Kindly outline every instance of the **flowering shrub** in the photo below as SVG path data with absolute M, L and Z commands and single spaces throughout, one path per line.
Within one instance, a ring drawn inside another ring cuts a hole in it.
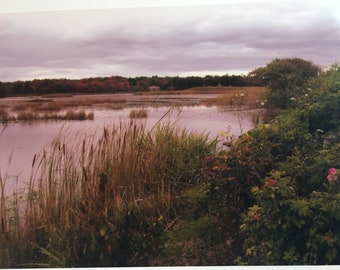
M 273 173 L 272 178 L 266 179 L 263 185 L 259 187 L 254 187 L 251 189 L 257 203 L 252 206 L 244 213 L 242 218 L 243 222 L 240 228 L 245 235 L 244 249 L 245 249 L 244 255 L 237 260 L 250 264 L 339 264 L 340 260 L 337 254 L 340 252 L 340 230 L 337 225 L 340 220 L 340 213 L 339 209 L 340 201 L 340 184 L 336 180 L 336 169 L 331 167 L 327 176 L 331 176 L 331 180 L 324 183 L 322 191 L 313 191 L 308 199 L 297 195 L 296 189 L 294 183 L 291 178 L 284 176 L 284 172 L 277 171 Z
M 329 181 L 333 181 L 334 182 L 338 180 L 337 172 L 335 168 L 330 168 L 328 172 L 328 174 L 327 178 Z
M 321 75 L 310 84 L 294 90 L 302 92 L 294 98 L 294 106 L 289 106 L 270 122 L 256 127 L 236 140 L 229 136 L 228 132 L 221 132 L 221 137 L 228 149 L 222 156 L 207 158 L 203 171 L 203 178 L 208 184 L 209 189 L 206 202 L 209 215 L 221 242 L 233 244 L 228 245 L 236 259 L 234 263 L 255 265 L 272 264 L 340 264 L 340 229 L 336 228 L 340 220 L 340 184 L 338 180 L 338 169 L 340 165 L 340 91 L 340 69 L 332 69 Z

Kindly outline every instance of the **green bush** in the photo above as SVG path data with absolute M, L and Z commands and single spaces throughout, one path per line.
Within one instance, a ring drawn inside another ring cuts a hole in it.
M 234 262 L 241 264 L 339 264 L 338 255 L 340 248 L 338 242 L 340 230 L 336 227 L 339 217 L 339 181 L 327 181 L 327 172 L 331 167 L 340 168 L 340 142 L 339 103 L 340 95 L 338 67 L 334 65 L 331 69 L 322 73 L 310 83 L 305 85 L 301 84 L 293 106 L 288 106 L 268 124 L 263 124 L 243 135 L 232 145 L 229 151 L 220 156 L 207 160 L 206 178 L 210 186 L 208 194 L 210 199 L 209 206 L 211 216 L 216 225 L 216 232 L 221 231 L 224 242 L 232 239 L 234 256 L 239 258 Z M 243 244 L 243 250 L 237 249 Z
M 310 92 L 310 97 L 300 100 L 294 109 L 283 111 L 276 119 L 272 129 L 279 147 L 271 170 L 268 170 L 260 185 L 254 185 L 251 189 L 255 201 L 242 216 L 242 223 L 240 227 L 244 237 L 244 254 L 237 259 L 237 263 L 258 264 L 339 264 L 338 254 L 340 250 L 340 230 L 336 227 L 340 217 L 339 212 L 340 189 L 336 168 L 340 168 L 339 105 L 340 93 L 337 82 L 328 80 L 340 78 L 333 75 L 339 71 L 332 69 L 322 74 L 319 78 L 314 80 L 312 87 L 322 87 Z M 272 144 L 274 140 L 269 140 L 268 145 Z M 254 130 L 253 134 L 259 133 Z
M 305 198 L 298 195 L 294 184 L 290 177 L 282 176 L 283 172 L 273 172 L 272 178 L 267 178 L 263 185 L 259 187 L 253 187 L 252 192 L 256 199 L 256 204 L 251 207 L 243 216 L 243 223 L 240 228 L 245 234 L 245 240 L 244 245 L 246 255 L 242 257 L 242 261 L 252 264 L 339 264 L 340 261 L 337 255 L 340 250 L 340 246 L 339 242 L 340 232 L 337 225 L 340 219 L 339 210 L 338 206 L 340 202 L 340 185 L 338 181 L 328 180 L 325 173 L 323 187 L 318 191 L 314 191 L 310 194 L 309 198 Z

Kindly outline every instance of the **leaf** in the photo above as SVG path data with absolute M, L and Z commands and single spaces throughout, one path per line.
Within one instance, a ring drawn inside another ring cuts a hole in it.
M 308 201 L 305 199 L 299 199 L 297 200 L 291 200 L 290 202 L 291 210 L 295 212 L 301 217 L 306 217 L 309 213 L 310 211 Z

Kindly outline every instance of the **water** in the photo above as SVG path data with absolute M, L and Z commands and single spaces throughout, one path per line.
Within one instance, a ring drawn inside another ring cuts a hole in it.
M 24 188 L 29 179 L 31 172 L 33 157 L 43 149 L 56 137 L 58 133 L 70 135 L 79 132 L 86 133 L 87 136 L 92 136 L 102 128 L 106 126 L 109 127 L 113 125 L 129 119 L 130 110 L 137 108 L 125 108 L 120 110 L 94 109 L 94 121 L 38 121 L 30 124 L 24 123 L 11 123 L 6 126 L 0 125 L 0 172 L 1 176 L 5 181 L 5 193 L 10 194 L 17 190 Z M 138 119 L 137 121 L 145 124 L 146 128 L 152 128 L 160 119 L 173 121 L 178 119 L 178 124 L 194 132 L 205 132 L 209 133 L 211 138 L 215 138 L 223 130 L 227 130 L 229 126 L 233 134 L 237 136 L 254 127 L 249 112 L 222 112 L 215 106 L 210 107 L 202 106 L 182 106 L 184 107 L 174 108 L 169 112 L 170 107 L 149 107 L 143 108 L 148 111 L 148 118 L 144 119 Z

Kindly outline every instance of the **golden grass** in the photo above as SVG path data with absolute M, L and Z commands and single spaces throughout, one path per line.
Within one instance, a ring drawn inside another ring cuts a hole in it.
M 264 87 L 233 87 L 228 90 L 223 92 L 223 94 L 215 98 L 206 99 L 204 102 L 205 105 L 210 106 L 214 105 L 227 107 L 228 106 L 233 109 L 241 106 L 244 107 L 255 107 L 259 105 L 261 101 L 266 90 Z
M 121 108 L 127 101 L 126 99 L 118 97 L 110 97 L 104 96 L 88 97 L 70 96 L 60 95 L 57 99 L 47 98 L 38 98 L 19 100 L 10 100 L 8 103 L 1 100 L 0 107 L 1 105 L 0 116 L 0 121 L 4 122 L 17 121 L 47 120 L 53 119 L 58 120 L 72 120 L 77 119 L 81 120 L 88 119 L 93 119 L 93 113 L 88 114 L 84 117 L 82 117 L 80 112 L 71 116 L 70 112 L 74 112 L 74 108 L 80 108 L 92 107 L 96 105 L 102 105 L 111 109 Z M 64 110 L 68 109 L 68 115 L 63 115 L 60 111 Z M 51 95 L 47 96 L 51 98 Z
M 52 94 L 46 94 L 42 95 L 42 98 L 60 98 L 71 97 L 75 96 L 73 94 L 63 93 L 54 93 Z
M 231 92 L 236 92 L 249 91 L 250 89 L 257 88 L 261 88 L 263 87 L 243 86 L 245 87 L 231 86 L 209 86 L 205 87 L 194 87 L 182 90 L 164 91 L 160 91 L 152 92 L 150 91 L 133 93 L 136 95 L 172 95 L 191 94 L 221 94 Z
M 130 111 L 129 117 L 132 118 L 147 118 L 148 116 L 148 111 L 144 109 L 134 109 Z
M 2 123 L 13 122 L 29 122 L 37 120 L 64 120 L 68 121 L 72 120 L 76 120 L 80 121 L 85 120 L 93 120 L 94 116 L 93 112 L 86 113 L 83 109 L 78 111 L 74 110 L 69 110 L 64 113 L 41 112 L 40 113 L 33 111 L 22 111 L 17 113 L 17 115 L 10 115 L 7 113 L 1 114 L 1 118 L 0 119 Z
M 83 266 L 101 266 L 100 257 L 92 257 L 99 253 L 113 260 L 125 253 L 117 243 L 127 241 L 140 244 L 130 247 L 136 250 L 129 250 L 133 255 L 143 251 L 142 246 L 153 244 L 153 230 L 159 230 L 160 223 L 173 217 L 173 198 L 194 181 L 195 174 L 200 167 L 206 155 L 211 154 L 215 147 L 215 142 L 208 142 L 208 135 L 189 133 L 169 123 L 156 126 L 148 132 L 143 126 L 131 121 L 108 128 L 104 128 L 101 134 L 90 137 L 80 133 L 74 136 L 60 135 L 47 147 L 33 158 L 31 176 L 24 207 L 24 215 L 18 215 L 18 204 L 11 208 L 4 199 L 2 180 L 0 174 L 0 189 L 2 193 L 0 204 L 0 216 L 2 226 L 0 232 L 0 264 L 9 268 L 22 265 L 52 267 Z

